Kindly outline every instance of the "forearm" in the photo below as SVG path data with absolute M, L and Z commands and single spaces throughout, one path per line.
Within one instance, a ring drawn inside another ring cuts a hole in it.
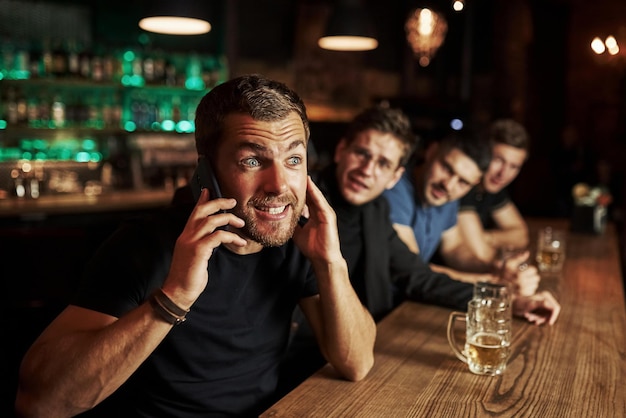
M 489 272 L 493 269 L 494 261 L 497 257 L 497 252 L 494 248 L 485 249 L 480 256 L 465 245 L 460 245 L 451 251 L 444 251 L 442 248 L 441 255 L 446 265 L 453 269 L 461 270 L 476 273 L 482 273 Z
M 461 271 L 457 270 L 447 267 L 439 265 L 434 264 L 430 264 L 430 268 L 434 271 L 439 273 L 443 273 L 447 275 L 452 279 L 468 283 L 487 282 L 495 282 L 499 280 L 499 277 L 494 274 L 490 272 L 482 273 L 474 273 L 465 271 Z
M 77 332 L 58 338 L 36 343 L 25 357 L 20 370 L 20 383 L 16 404 L 17 412 L 23 416 L 72 416 L 92 408 L 119 388 L 149 355 L 163 339 L 172 326 L 159 318 L 149 305 L 145 303 L 127 315 L 101 329 Z
M 520 227 L 503 229 L 493 229 L 486 231 L 487 240 L 492 247 L 497 248 L 508 246 L 512 246 L 516 248 L 526 248 L 529 243 L 529 236 L 527 228 L 521 225 Z
M 319 263 L 313 265 L 318 282 L 324 336 L 322 349 L 330 363 L 347 379 L 357 381 L 365 377 L 373 365 L 373 350 L 376 334 L 376 326 L 370 314 L 360 301 L 351 284 L 348 277 L 347 265 L 343 260 L 331 263 Z

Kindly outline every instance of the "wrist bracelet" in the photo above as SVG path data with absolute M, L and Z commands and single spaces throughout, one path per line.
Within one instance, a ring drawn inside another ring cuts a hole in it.
M 164 320 L 168 323 L 174 325 L 178 325 L 186 320 L 186 315 L 189 311 L 179 307 L 164 294 L 161 289 L 157 289 L 149 298 L 149 302 L 153 310 Z
M 178 317 L 185 317 L 189 310 L 184 309 L 180 307 L 174 302 L 163 292 L 161 288 L 158 288 L 154 291 L 153 295 L 158 301 L 160 304 L 162 306 L 174 315 Z

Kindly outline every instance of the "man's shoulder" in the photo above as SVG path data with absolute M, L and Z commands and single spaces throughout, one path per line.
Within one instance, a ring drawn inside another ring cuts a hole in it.
M 382 195 L 380 195 L 374 199 L 370 202 L 364 205 L 364 209 L 368 209 L 373 212 L 378 213 L 382 212 L 386 213 L 390 213 L 390 202 Z
M 194 206 L 186 205 L 171 205 L 142 216 L 131 217 L 124 220 L 118 227 L 114 235 L 134 242 L 137 244 L 143 242 L 150 246 L 157 245 L 163 248 L 171 249 L 182 231 Z
M 459 200 L 460 208 L 470 208 L 475 207 L 477 203 L 481 201 L 486 192 L 479 188 L 479 186 L 474 186 L 468 193 Z
M 392 189 L 387 189 L 383 192 L 382 196 L 388 200 L 394 202 L 398 200 L 406 202 L 407 201 L 413 202 L 414 194 L 414 188 L 412 183 L 410 179 L 405 172 Z M 408 197 L 412 198 L 407 200 Z

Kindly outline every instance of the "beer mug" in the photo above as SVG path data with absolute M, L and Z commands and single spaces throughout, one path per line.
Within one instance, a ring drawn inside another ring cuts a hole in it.
M 554 273 L 558 273 L 561 271 L 565 257 L 565 250 L 566 246 L 565 237 L 565 231 L 555 230 L 550 227 L 546 227 L 538 232 L 538 236 L 536 258 L 538 268 L 541 272 Z
M 480 282 L 474 283 L 473 299 L 478 299 L 487 301 L 490 305 L 503 307 L 506 306 L 510 306 L 511 302 L 512 294 L 508 284 L 504 283 Z
M 510 353 L 510 345 L 512 337 L 512 313 L 509 288 L 505 285 L 482 283 L 478 283 L 475 287 L 475 296 L 468 304 L 467 313 L 459 312 L 451 312 L 448 323 L 447 334 L 450 346 L 457 357 L 462 361 L 468 364 L 469 370 L 473 373 L 481 375 L 499 375 L 504 372 Z M 460 350 L 454 334 L 456 320 L 462 320 L 466 322 L 466 335 L 464 349 Z

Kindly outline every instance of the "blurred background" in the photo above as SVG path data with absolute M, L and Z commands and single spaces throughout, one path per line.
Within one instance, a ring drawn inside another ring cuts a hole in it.
M 11 416 L 16 368 L 24 349 L 66 302 L 87 258 L 121 220 L 155 210 L 167 202 L 175 188 L 185 183 L 194 167 L 193 120 L 196 102 L 215 84 L 244 73 L 260 73 L 287 83 L 303 96 L 312 122 L 313 163 L 324 165 L 351 117 L 370 104 L 382 102 L 405 109 L 422 141 L 436 139 L 460 123 L 478 127 L 500 117 L 511 117 L 525 125 L 531 137 L 531 155 L 510 192 L 525 216 L 568 217 L 572 214 L 571 188 L 579 181 L 609 189 L 613 197 L 607 214 L 623 236 L 626 148 L 626 4 L 623 0 L 445 0 L 429 1 L 407 0 L 275 0 L 135 1 L 0 0 L 0 232 L 3 324 L 13 342 L 3 347 L 1 374 L 10 377 L 10 390 L 3 394 L 0 416 Z M 192 8 L 210 22 L 211 31 L 198 35 L 166 35 L 143 31 L 137 23 L 156 7 Z M 364 51 L 322 50 L 317 42 L 340 11 L 347 12 L 340 21 L 363 19 L 378 43 L 375 49 Z M 431 32 L 407 38 L 407 21 L 416 10 L 429 9 L 436 24 Z

